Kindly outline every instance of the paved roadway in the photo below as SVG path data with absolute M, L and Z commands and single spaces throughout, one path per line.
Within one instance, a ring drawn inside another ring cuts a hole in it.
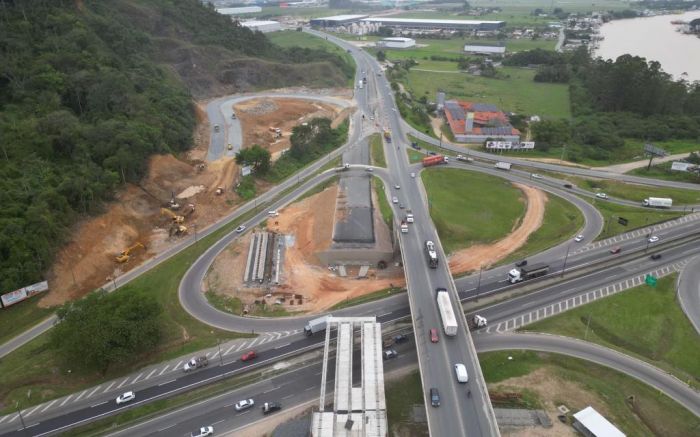
M 690 260 L 679 276 L 677 286 L 678 297 L 681 307 L 696 330 L 700 335 L 700 256 L 696 256 Z

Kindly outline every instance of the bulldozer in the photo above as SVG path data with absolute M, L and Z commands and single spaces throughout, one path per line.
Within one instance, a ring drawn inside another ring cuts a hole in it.
M 171 198 L 168 203 L 169 208 L 172 210 L 177 210 L 180 208 L 180 204 L 178 203 L 177 202 L 174 192 L 171 193 Z
M 192 203 L 190 203 L 186 205 L 182 212 L 183 217 L 187 217 L 191 215 L 195 210 L 195 205 Z
M 180 224 L 184 222 L 185 218 L 184 216 L 175 214 L 170 210 L 165 208 L 161 208 L 161 215 L 164 215 L 170 217 L 173 223 L 178 224 Z
M 117 257 L 116 255 L 116 261 L 119 263 L 124 263 L 129 261 L 131 252 L 139 248 L 145 249 L 145 247 L 142 243 L 138 242 L 121 252 Z
M 189 229 L 185 226 L 179 224 L 173 223 L 170 228 L 169 231 L 169 236 L 171 237 L 174 235 L 178 236 L 181 235 L 187 234 L 188 230 Z

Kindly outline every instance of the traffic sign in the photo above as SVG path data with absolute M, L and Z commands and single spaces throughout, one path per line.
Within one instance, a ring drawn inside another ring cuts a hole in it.
M 645 282 L 646 284 L 651 286 L 654 287 L 657 285 L 657 278 L 650 274 L 647 274 L 645 278 Z

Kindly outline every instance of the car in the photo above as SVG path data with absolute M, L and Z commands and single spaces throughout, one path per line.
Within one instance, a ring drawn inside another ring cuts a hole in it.
M 569 189 L 573 188 L 573 185 L 568 183 L 567 183 L 563 185 L 564 187 Z
M 202 427 L 198 430 L 191 432 L 191 437 L 207 437 L 213 435 L 213 431 L 214 431 L 212 426 L 205 426 L 207 427 Z
M 241 361 L 246 362 L 244 361 L 249 361 L 255 359 L 257 356 L 256 352 L 253 350 L 252 350 L 245 352 L 241 357 Z
M 650 243 L 654 243 L 659 241 L 661 239 L 657 236 L 652 236 L 648 238 L 648 242 Z
M 237 411 L 241 411 L 246 410 L 254 406 L 254 400 L 252 399 L 246 399 L 238 401 L 234 406 L 235 410 Z
M 364 170 L 367 172 L 373 172 L 373 169 L 370 167 L 368 167 Z
M 369 118 L 370 120 L 374 120 L 374 116 L 370 116 Z
M 264 415 L 265 415 L 281 410 L 281 406 L 279 403 L 273 402 L 265 402 L 262 407 L 262 411 Z
M 430 151 L 427 153 L 432 156 L 436 156 L 438 154 L 436 153 L 438 152 Z
M 276 217 L 280 215 L 279 214 L 276 210 L 270 210 L 272 211 L 268 211 L 268 215 L 272 217 Z
M 612 254 L 617 254 L 621 252 L 621 247 L 617 246 L 612 248 L 611 248 L 609 252 Z
M 602 192 L 598 192 L 597 194 L 596 192 L 596 197 L 603 199 L 607 199 L 608 198 L 607 194 Z
M 403 343 L 409 341 L 409 337 L 407 335 L 403 334 L 398 334 L 393 337 L 393 340 L 397 343 Z
M 239 233 L 243 232 L 246 228 L 246 226 L 245 225 L 241 225 L 236 228 L 236 232 Z
M 214 127 L 215 132 L 219 132 L 220 130 L 220 126 L 217 124 L 215 124 Z
M 531 177 L 535 179 L 543 179 L 543 176 L 539 174 L 534 173 L 530 175 L 532 176 Z
M 439 392 L 437 388 L 432 388 L 430 389 L 430 393 L 431 405 L 434 407 L 439 407 L 440 405 L 440 399 Z
M 405 209 L 405 205 L 403 203 L 399 203 L 399 207 L 401 210 Z
M 439 341 L 439 337 L 438 330 L 435 328 L 431 328 L 429 332 L 430 332 L 430 336 L 431 342 L 436 343 L 440 342 Z
M 522 260 L 515 263 L 516 268 L 517 267 L 522 267 L 527 265 L 528 261 L 526 260 Z
M 413 172 L 411 173 L 410 174 L 411 178 L 415 178 L 416 174 Z
M 392 202 L 393 204 L 397 204 L 399 203 L 398 198 L 394 196 L 393 198 L 392 196 Z
M 395 358 L 399 355 L 398 354 L 395 349 L 388 349 L 383 352 L 383 356 L 384 360 L 388 360 L 394 358 Z
M 575 243 L 576 242 L 580 242 L 584 240 L 584 236 L 582 234 L 580 234 L 578 235 L 574 238 Z
M 654 253 L 656 254 L 653 254 L 649 257 L 653 260 L 657 260 L 662 258 L 662 254 L 658 253 Z
M 116 399 L 116 404 L 119 405 L 133 401 L 135 398 L 135 394 L 133 391 L 129 391 L 119 395 Z
M 397 190 L 399 190 L 401 188 L 399 184 L 397 184 L 393 187 Z
M 461 363 L 455 363 L 454 366 L 456 377 L 458 382 L 461 383 L 467 383 L 468 381 L 468 374 L 465 365 Z

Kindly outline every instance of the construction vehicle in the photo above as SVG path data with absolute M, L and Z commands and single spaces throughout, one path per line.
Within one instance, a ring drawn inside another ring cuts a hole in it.
M 218 186 L 215 191 L 215 194 L 218 195 L 222 195 L 224 192 L 224 187 L 222 186 Z
M 178 235 L 183 235 L 187 233 L 189 229 L 185 226 L 179 224 L 173 223 L 170 228 L 169 231 L 169 236 Z
M 175 197 L 174 192 L 171 193 L 171 198 L 168 203 L 168 207 L 172 210 L 178 210 L 180 207 L 181 206 L 177 201 Z
M 129 261 L 131 252 L 139 248 L 145 249 L 145 247 L 142 243 L 138 242 L 121 252 L 116 258 L 117 263 L 124 263 Z
M 183 217 L 187 217 L 192 214 L 195 210 L 195 205 L 191 203 L 189 203 L 185 208 L 184 210 L 183 208 L 182 215 Z
M 178 224 L 180 224 L 184 222 L 185 217 L 181 215 L 178 215 L 174 213 L 170 210 L 165 208 L 161 208 L 161 215 L 164 215 L 170 217 L 173 223 Z
M 388 129 L 384 129 L 384 133 L 383 134 L 384 138 L 387 143 L 391 143 L 391 131 Z
M 280 128 L 274 127 L 269 127 L 269 131 L 273 133 L 274 135 L 274 137 L 278 138 L 282 136 L 282 133 Z

